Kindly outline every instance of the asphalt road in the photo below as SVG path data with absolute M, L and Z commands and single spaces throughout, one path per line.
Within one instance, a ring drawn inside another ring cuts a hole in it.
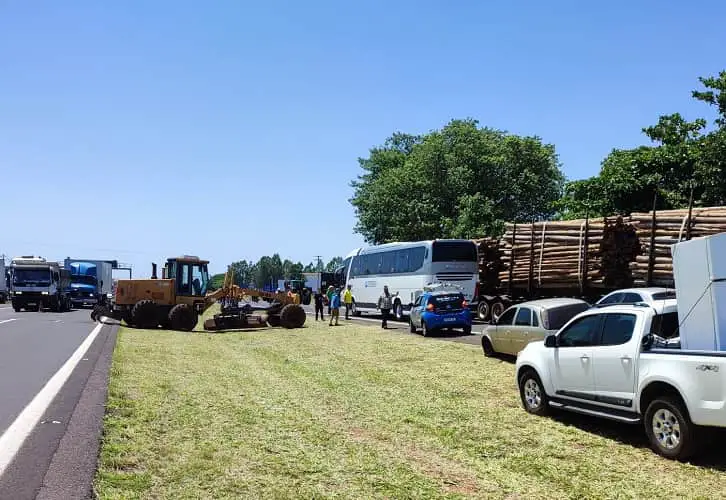
M 76 310 L 64 313 L 15 311 L 7 305 L 0 305 L 0 442 L 5 445 L 0 451 L 0 499 L 51 498 L 87 498 L 95 467 L 107 386 L 108 369 L 117 326 L 99 326 L 90 319 L 89 310 Z
M 474 345 L 481 346 L 481 333 L 486 325 L 474 323 L 472 326 L 472 335 L 463 335 L 462 331 L 456 330 L 449 332 L 441 332 L 429 338 L 436 340 L 454 341 Z M 408 321 L 407 315 L 401 322 L 394 319 L 388 319 L 388 329 L 408 335 L 420 335 L 420 331 L 415 334 L 410 333 Z M 380 327 L 381 321 L 380 315 L 362 313 L 361 317 L 354 317 L 351 315 L 348 321 Z M 315 321 L 314 306 L 303 306 L 307 314 L 307 321 Z M 345 308 L 343 307 L 340 312 L 340 321 L 345 323 Z M 329 319 L 326 306 L 325 313 L 326 322 Z

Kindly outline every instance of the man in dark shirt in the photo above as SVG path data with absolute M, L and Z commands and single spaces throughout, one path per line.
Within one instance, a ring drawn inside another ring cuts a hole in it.
M 316 321 L 318 320 L 318 313 L 320 316 L 321 320 L 324 320 L 324 303 L 325 295 L 319 289 L 314 296 Z

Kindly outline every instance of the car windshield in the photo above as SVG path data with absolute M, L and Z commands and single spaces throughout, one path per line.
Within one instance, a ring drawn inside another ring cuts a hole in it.
M 50 271 L 47 269 L 16 269 L 14 272 L 13 284 L 19 285 L 31 283 L 34 284 L 50 284 Z
M 77 276 L 72 276 L 72 282 L 75 283 L 86 284 L 95 286 L 97 281 L 95 277 L 91 276 L 83 275 L 75 275 Z
M 563 327 L 566 323 L 576 315 L 590 307 L 588 303 L 583 302 L 581 303 L 569 304 L 549 309 L 544 319 L 544 328 L 548 330 L 558 330 Z
M 443 294 L 441 295 L 434 295 L 430 297 L 429 303 L 433 304 L 436 308 L 445 308 L 450 305 L 453 308 L 461 308 L 465 297 L 461 294 Z

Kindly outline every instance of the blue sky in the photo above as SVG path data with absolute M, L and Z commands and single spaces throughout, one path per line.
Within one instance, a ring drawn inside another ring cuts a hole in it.
M 5 216 L 0 219 L 0 253 L 118 259 L 134 264 L 136 276 L 148 276 L 151 261 L 162 262 L 167 256 L 190 252 L 211 259 L 213 271 L 222 271 L 229 261 L 276 253 L 304 262 L 346 253 L 363 242 L 354 232 L 349 183 L 359 172 L 356 159 L 395 131 L 418 133 L 441 127 L 452 118 L 474 117 L 484 124 L 519 134 L 535 134 L 556 145 L 566 175 L 572 180 L 596 174 L 603 157 L 613 148 L 627 148 L 646 142 L 639 129 L 655 122 L 658 115 L 678 111 L 688 117 L 709 116 L 707 108 L 689 98 L 698 76 L 714 74 L 724 68 L 726 4 L 712 0 L 689 8 L 685 2 L 518 2 L 432 1 L 302 2 L 183 1 L 63 2 L 15 0 L 0 6 L 0 168 Z

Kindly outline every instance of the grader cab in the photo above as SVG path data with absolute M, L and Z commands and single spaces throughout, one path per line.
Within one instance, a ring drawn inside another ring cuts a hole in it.
M 298 328 L 303 326 L 307 315 L 300 305 L 300 296 L 296 294 L 274 293 L 251 289 L 243 289 L 234 284 L 232 270 L 228 268 L 223 287 L 211 293 L 207 291 L 209 281 L 208 262 L 195 256 L 186 255 L 167 259 L 161 278 L 157 277 L 156 264 L 152 264 L 152 275 L 150 279 L 136 279 L 118 280 L 110 306 L 97 306 L 90 315 L 95 320 L 105 316 L 125 321 L 128 326 L 146 329 L 161 328 L 191 332 L 196 326 L 200 315 L 217 301 L 221 304 L 221 313 L 205 321 L 205 330 L 217 330 L 250 326 L 261 321 L 270 326 L 282 326 L 286 328 Z M 247 298 L 266 300 L 270 305 L 266 307 L 239 304 Z

